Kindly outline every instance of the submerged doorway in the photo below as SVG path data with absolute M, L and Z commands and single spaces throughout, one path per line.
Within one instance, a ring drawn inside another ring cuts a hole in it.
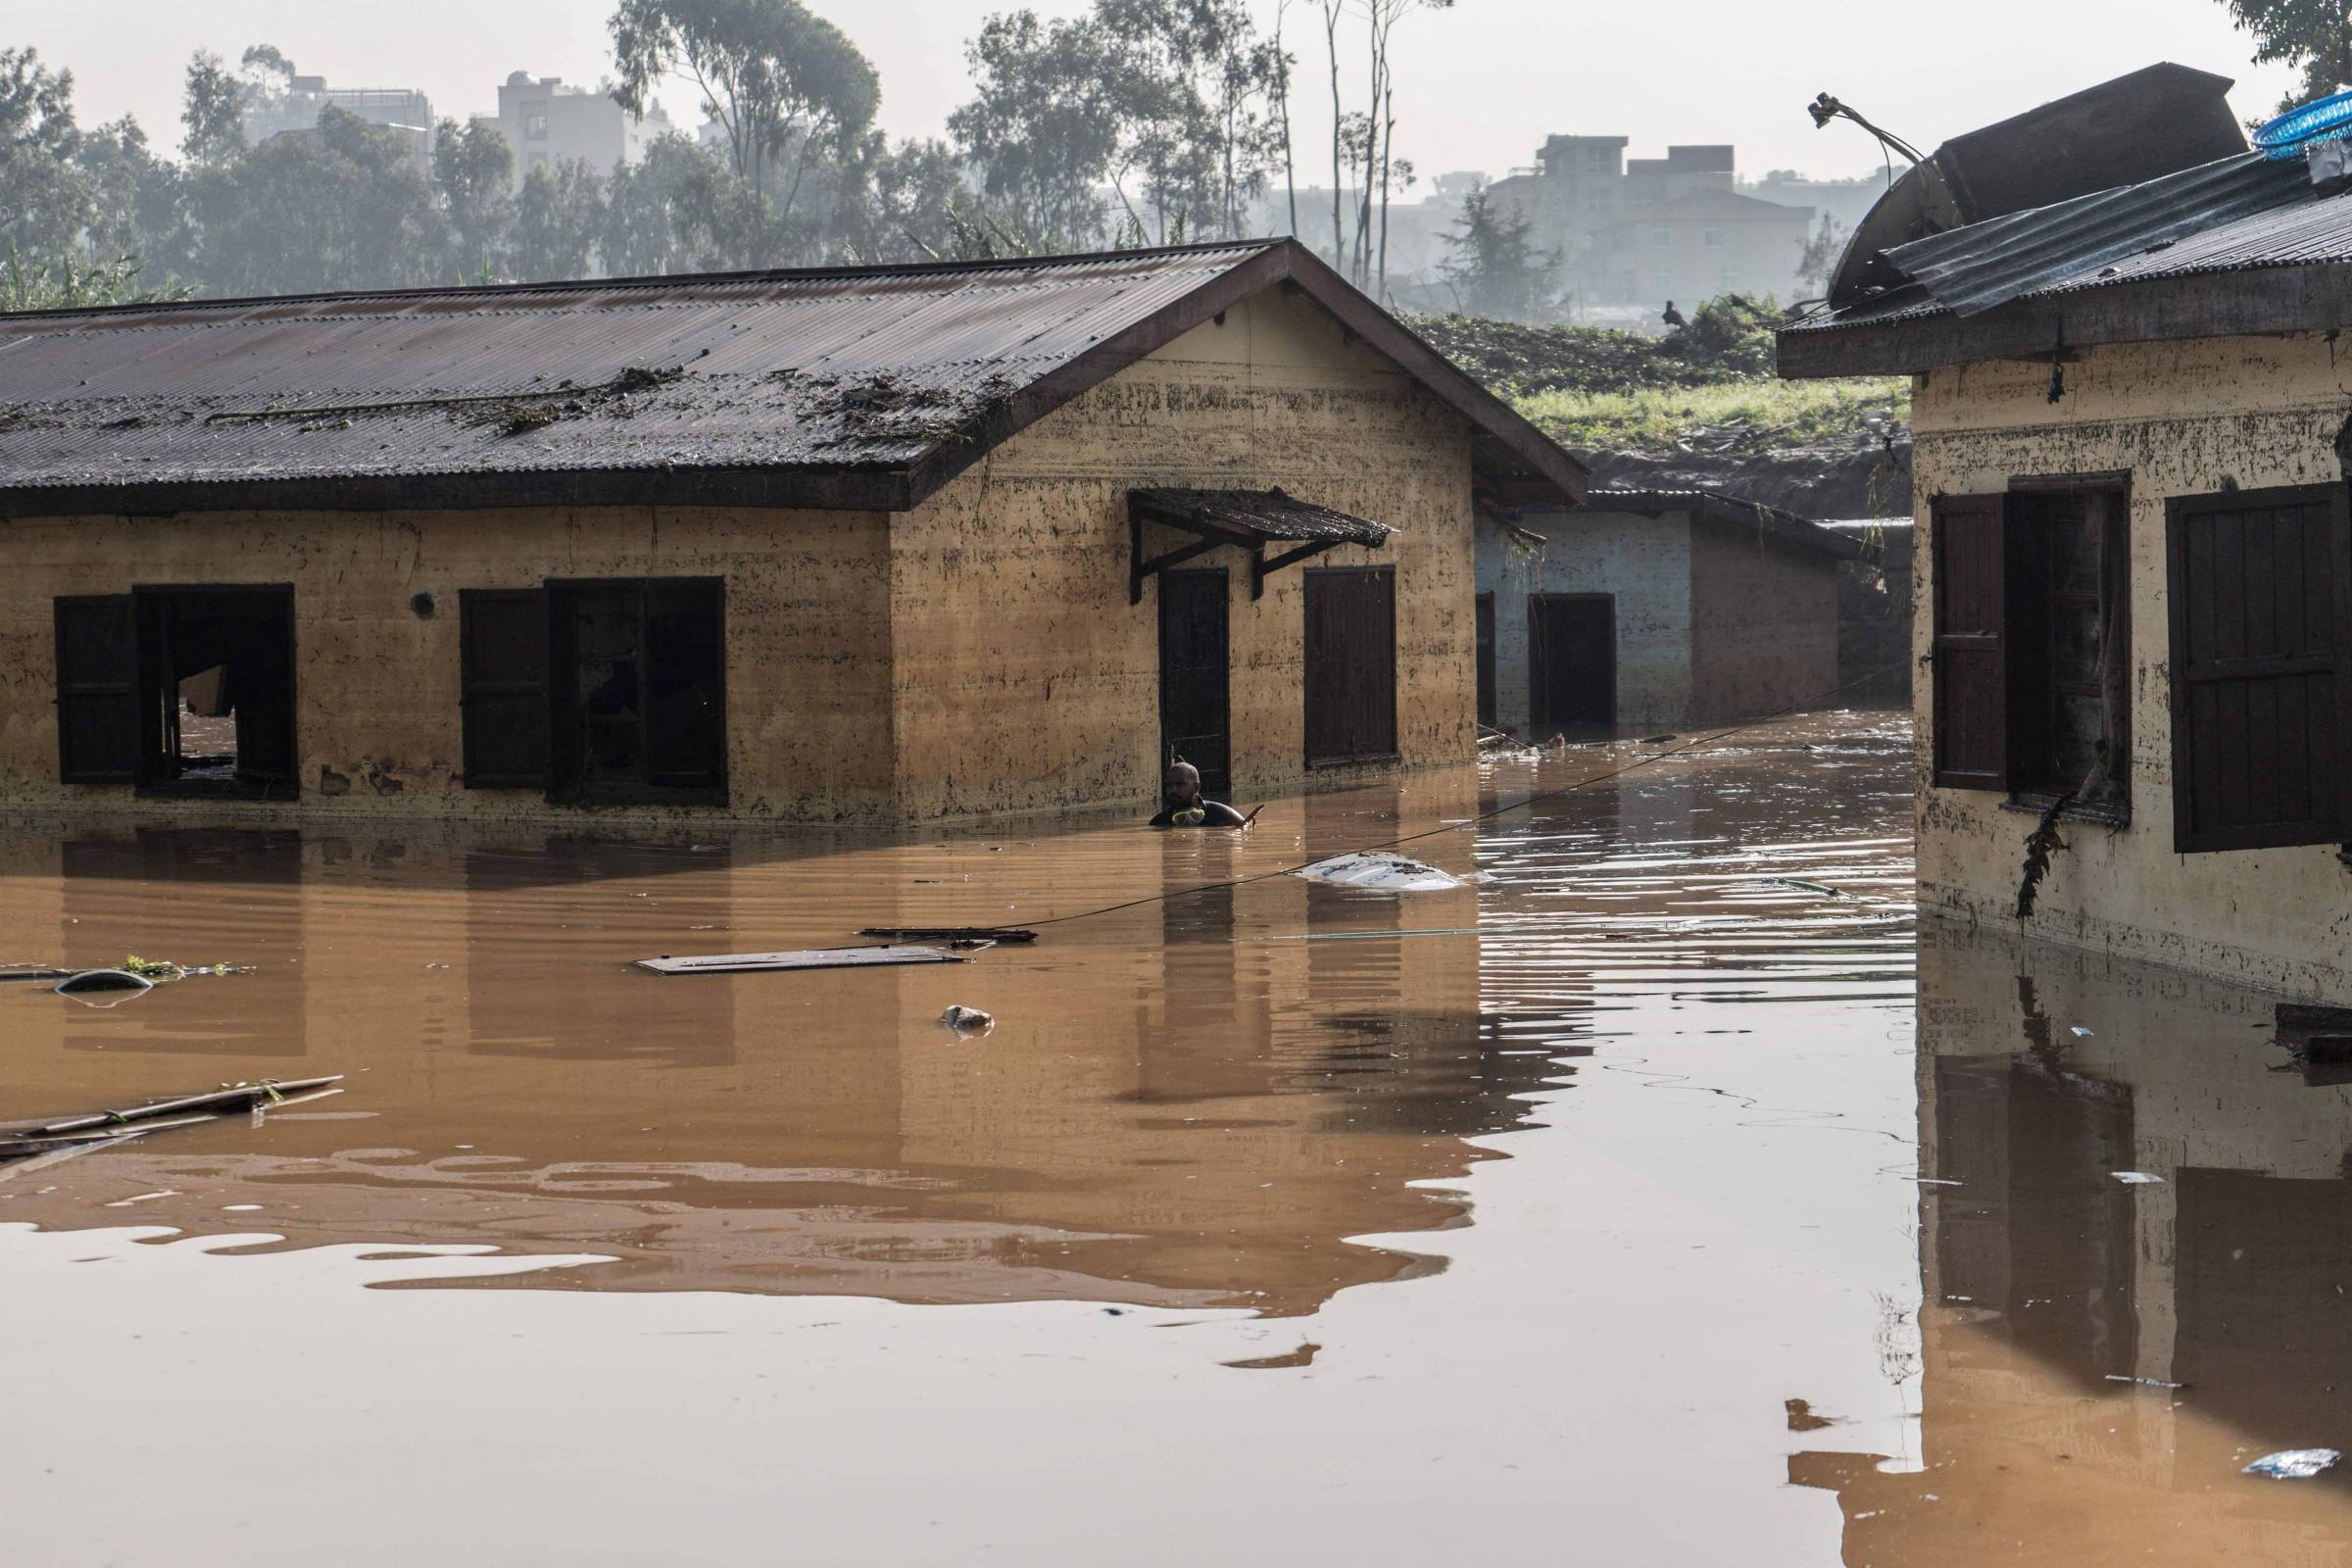
M 1200 770 L 1203 792 L 1221 800 L 1231 791 L 1229 588 L 1225 569 L 1163 570 L 1158 577 L 1160 681 L 1161 764 L 1179 757 Z
M 137 782 L 150 791 L 291 798 L 296 792 L 295 704 L 292 589 L 288 586 L 139 587 L 133 593 L 138 661 L 139 749 Z
M 1616 658 L 1613 594 L 1531 595 L 1529 612 L 1531 727 L 1538 732 L 1613 725 L 1616 713 Z

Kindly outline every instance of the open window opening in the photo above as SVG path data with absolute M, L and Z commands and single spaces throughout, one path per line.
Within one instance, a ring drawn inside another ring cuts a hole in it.
M 2126 497 L 2119 489 L 2027 492 L 2012 498 L 2008 558 L 2009 621 L 2019 656 L 2010 662 L 2011 791 L 2023 804 L 2044 807 L 2069 794 L 2079 809 L 2117 815 L 2128 813 L 2128 557 Z
M 296 793 L 294 659 L 291 587 L 142 587 L 133 592 L 137 648 L 138 783 L 150 792 L 288 799 Z
M 2128 496 L 2120 486 L 2051 482 L 2006 494 L 1940 498 L 1935 514 L 1934 725 L 1937 788 L 2004 791 L 2019 805 L 2043 810 L 2063 800 L 2070 811 L 2119 822 L 2130 816 L 2130 661 Z

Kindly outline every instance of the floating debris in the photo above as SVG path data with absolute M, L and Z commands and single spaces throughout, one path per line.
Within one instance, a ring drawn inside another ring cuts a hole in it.
M 75 1154 L 155 1132 L 201 1124 L 232 1113 L 306 1102 L 340 1093 L 341 1074 L 294 1081 L 263 1080 L 220 1086 L 214 1090 L 121 1109 L 0 1124 L 0 1161 L 31 1160 Z
M 980 943 L 995 944 L 1028 944 L 1037 941 L 1036 931 L 1018 928 L 959 927 L 877 927 L 862 929 L 858 934 L 863 937 L 889 943 L 943 944 Z
M 1449 891 L 1466 885 L 1462 879 L 1436 867 L 1389 852 L 1359 852 L 1335 857 L 1294 871 L 1304 880 L 1332 885 L 1398 892 Z
M 755 972 L 965 962 L 956 954 L 929 947 L 909 946 L 793 951 L 672 957 L 667 956 L 638 961 L 638 967 L 665 975 Z
M 155 983 L 139 974 L 120 969 L 104 968 L 79 972 L 60 981 L 54 988 L 57 994 L 76 998 L 110 995 L 122 1000 L 152 990 Z
M 2073 1026 L 2069 1029 L 2071 1034 L 2079 1038 L 2086 1038 L 2093 1037 L 2094 1032 L 2090 1029 L 2082 1026 Z
M 2266 1455 L 2245 1466 L 2243 1473 L 2278 1480 L 2297 1480 L 2314 1478 L 2335 1465 L 2343 1457 L 2338 1450 L 2324 1447 L 2284 1450 Z
M 1834 898 L 1851 898 L 1853 894 L 1821 883 L 1795 878 L 1775 877 L 1765 879 L 1766 885 L 1779 886 Z
M 2107 1374 L 2105 1380 L 2163 1390 L 2180 1390 L 2189 1387 L 2185 1383 L 2121 1374 Z
M 2114 1179 L 2129 1185 L 2163 1184 L 2165 1180 L 2162 1176 L 2150 1173 L 2137 1171 L 2121 1171 L 2112 1173 Z
M 993 1031 L 995 1021 L 993 1015 L 983 1010 L 957 1004 L 950 1006 L 941 1016 L 939 1022 L 961 1037 L 977 1037 Z

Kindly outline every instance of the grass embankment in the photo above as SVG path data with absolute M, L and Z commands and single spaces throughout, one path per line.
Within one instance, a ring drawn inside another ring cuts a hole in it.
M 1659 452 L 1690 447 L 1715 452 L 1760 451 L 1838 441 L 1863 429 L 1865 415 L 1883 409 L 1897 422 L 1909 422 L 1909 384 L 1901 377 L 1786 383 L 1773 372 L 1773 332 L 1781 318 L 1770 305 L 1733 294 L 1696 308 L 1689 325 L 1656 339 L 1626 331 L 1561 326 L 1538 327 L 1465 317 L 1426 317 L 1413 322 L 1415 329 L 1549 434 L 1571 449 Z

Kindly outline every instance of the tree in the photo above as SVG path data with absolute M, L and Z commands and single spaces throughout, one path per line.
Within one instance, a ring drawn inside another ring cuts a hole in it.
M 2283 63 L 2302 70 L 2303 83 L 2280 102 L 2280 112 L 2330 94 L 2352 79 L 2352 9 L 2341 0 L 2224 0 L 2236 28 L 2249 34 L 2255 43 L 2254 61 L 2259 64 Z
M 978 96 L 950 115 L 949 127 L 956 144 L 976 167 L 983 195 L 1028 233 L 1053 241 L 1066 236 L 1072 249 L 1099 241 L 1106 217 L 1098 189 L 1112 180 L 1122 126 L 1111 84 L 1117 70 L 1114 43 L 1092 16 L 1044 24 L 1033 11 L 991 16 L 965 50 Z
M 1558 257 L 1536 249 L 1531 237 L 1531 220 L 1516 207 L 1498 208 L 1483 185 L 1465 196 L 1460 218 L 1446 237 L 1448 257 L 1443 270 L 1465 314 L 1527 321 L 1540 318 L 1548 304 Z
M 72 162 L 80 139 L 72 109 L 73 79 L 71 72 L 51 72 L 30 48 L 0 48 L 0 244 L 12 245 L 44 263 L 76 251 L 90 217 L 87 187 Z
M 191 59 L 184 75 L 182 122 L 185 132 L 180 148 L 191 164 L 218 165 L 229 162 L 245 150 L 243 83 L 229 72 L 220 57 L 208 51 L 198 51 Z
M 232 168 L 200 172 L 190 188 L 199 232 L 196 270 L 208 293 L 262 294 L 392 287 L 449 280 L 451 249 L 444 220 L 401 138 L 329 106 L 312 132 L 276 136 L 251 150 Z
M 498 272 L 511 240 L 516 213 L 511 195 L 514 158 L 502 132 L 494 124 L 471 121 L 464 126 L 445 119 L 437 128 L 433 157 L 433 182 L 452 234 L 460 268 L 470 269 L 485 281 Z
M 1801 284 L 1826 293 L 1850 237 L 1849 233 L 1833 215 L 1824 213 L 1812 237 L 1801 242 L 1796 276 Z
M 513 274 L 519 280 L 533 281 L 590 277 L 596 268 L 599 246 L 608 220 L 604 177 L 583 160 L 566 160 L 552 169 L 535 167 L 525 179 L 514 206 L 513 228 L 508 248 Z
M 967 51 L 979 96 L 951 117 L 951 131 L 980 172 L 983 192 L 1029 228 L 1097 244 L 1107 217 L 1099 192 L 1106 186 L 1121 217 L 1117 230 L 1141 243 L 1169 243 L 1178 230 L 1229 238 L 1249 231 L 1251 207 L 1267 186 L 1281 144 L 1281 123 L 1273 109 L 1284 76 L 1281 50 L 1258 36 L 1245 0 L 1096 0 L 1088 14 L 1048 24 L 1028 10 L 990 18 Z
M 879 105 L 879 80 L 870 63 L 839 28 L 812 14 L 798 0 L 623 0 L 610 22 L 621 79 L 612 98 L 634 114 L 645 114 L 658 81 L 674 74 L 694 83 L 703 95 L 703 109 L 722 125 L 728 138 L 735 172 L 749 188 L 776 200 L 780 219 L 790 219 L 810 167 L 821 153 L 846 154 L 868 132 Z M 772 166 L 781 158 L 788 166 L 779 178 Z

